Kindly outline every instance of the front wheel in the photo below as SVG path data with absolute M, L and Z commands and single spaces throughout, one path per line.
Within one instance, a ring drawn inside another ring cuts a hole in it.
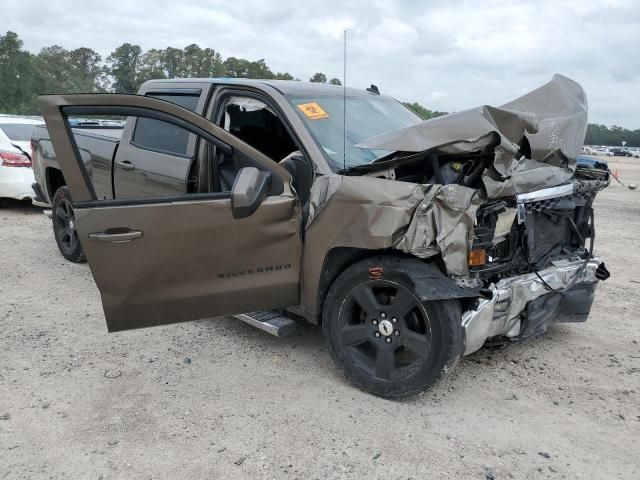
M 64 258 L 75 263 L 82 263 L 87 261 L 81 245 L 75 223 L 75 216 L 71 196 L 69 189 L 65 186 L 58 189 L 54 196 L 52 204 L 52 220 L 54 233 L 57 245 Z
M 335 363 L 355 385 L 370 393 L 383 397 L 400 399 L 418 395 L 444 378 L 457 365 L 463 350 L 463 337 L 461 325 L 461 308 L 458 300 L 449 300 L 422 302 L 415 293 L 412 282 L 403 271 L 403 263 L 416 260 L 390 257 L 374 257 L 359 262 L 347 268 L 332 285 L 325 300 L 323 312 L 323 330 L 325 343 Z

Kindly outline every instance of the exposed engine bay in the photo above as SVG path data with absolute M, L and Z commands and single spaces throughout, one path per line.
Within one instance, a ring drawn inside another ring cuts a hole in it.
M 592 204 L 597 193 L 609 184 L 609 173 L 604 167 L 597 171 L 598 179 L 594 179 L 594 169 L 583 169 L 578 166 L 573 179 L 565 184 L 540 190 L 527 194 L 515 195 L 498 199 L 487 199 L 480 176 L 490 165 L 494 153 L 490 150 L 471 155 L 461 154 L 440 155 L 433 153 L 395 157 L 400 166 L 366 174 L 374 177 L 414 183 L 439 184 L 455 184 L 477 189 L 483 200 L 482 205 L 477 209 L 472 251 L 484 251 L 485 263 L 470 266 L 470 276 L 481 279 L 485 285 L 498 281 L 502 278 L 542 270 L 556 260 L 570 258 L 582 258 L 589 253 L 595 232 L 594 215 Z

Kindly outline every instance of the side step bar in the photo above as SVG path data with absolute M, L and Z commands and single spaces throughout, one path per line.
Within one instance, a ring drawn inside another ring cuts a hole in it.
M 233 317 L 251 325 L 277 337 L 283 337 L 292 334 L 296 328 L 296 323 L 293 319 L 286 317 L 279 313 L 271 311 L 258 311 L 243 314 L 233 315 Z

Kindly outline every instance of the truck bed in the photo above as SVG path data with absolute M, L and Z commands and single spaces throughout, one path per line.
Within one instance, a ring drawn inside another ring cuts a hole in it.
M 106 199 L 113 198 L 111 175 L 112 163 L 123 132 L 123 127 L 102 127 L 93 125 L 85 127 L 79 126 L 73 127 L 74 137 L 88 173 L 96 190 L 97 198 Z M 50 205 L 53 197 L 58 187 L 65 184 L 57 158 L 45 126 L 35 128 L 32 140 L 32 163 L 35 180 L 39 189 L 37 202 L 45 206 Z

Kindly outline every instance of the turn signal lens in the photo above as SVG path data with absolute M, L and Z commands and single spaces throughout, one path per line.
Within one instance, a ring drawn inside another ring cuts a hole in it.
M 468 262 L 469 266 L 483 266 L 486 262 L 486 253 L 484 249 L 476 249 L 470 251 L 469 258 Z

